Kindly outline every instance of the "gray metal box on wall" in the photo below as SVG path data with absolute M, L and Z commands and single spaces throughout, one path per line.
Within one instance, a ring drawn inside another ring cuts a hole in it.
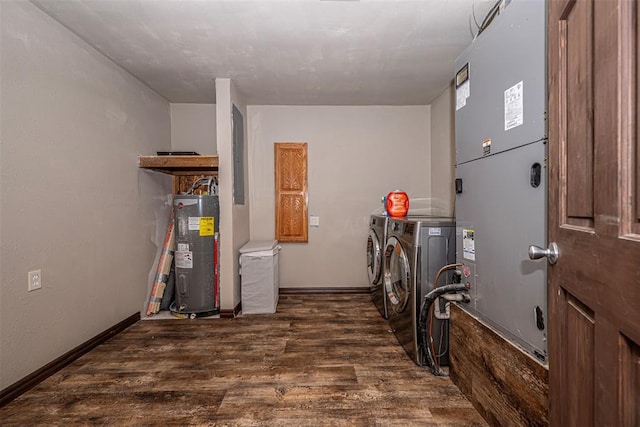
M 456 217 L 457 261 L 464 263 L 470 288 L 471 304 L 464 307 L 543 362 L 547 360 L 547 306 L 546 263 L 530 261 L 528 257 L 528 245 L 546 246 L 547 173 L 546 166 L 546 9 L 544 0 L 513 0 L 456 60 Z
M 279 279 L 278 260 L 280 247 L 275 239 L 266 241 L 251 241 L 244 245 L 240 250 L 241 299 L 242 309 L 242 314 L 258 314 L 275 313 L 279 296 Z
M 456 164 L 462 163 L 517 147 L 546 137 L 546 47 L 545 2 L 541 0 L 512 0 L 508 7 L 472 43 L 455 61 L 455 71 L 459 72 L 467 66 L 466 72 L 456 76 L 456 105 L 455 120 Z M 504 98 L 513 97 L 511 101 Z
M 533 163 L 544 164 L 546 145 L 540 142 L 500 155 L 462 165 L 456 169 L 456 177 L 463 181 L 463 193 L 456 196 L 457 224 L 457 259 L 471 269 L 469 278 L 471 303 L 467 306 L 530 352 L 539 356 L 546 355 L 546 328 L 539 329 L 536 308 L 540 309 L 543 316 L 547 311 L 546 263 L 533 261 L 528 258 L 528 246 L 533 243 L 543 243 L 546 239 L 545 233 L 546 203 L 546 178 L 535 188 L 530 185 L 528 170 Z M 491 169 L 500 173 L 487 173 Z M 544 316 L 542 322 L 547 323 Z

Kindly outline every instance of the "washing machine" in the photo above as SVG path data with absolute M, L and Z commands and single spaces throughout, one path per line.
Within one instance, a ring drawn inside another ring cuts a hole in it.
M 399 342 L 412 360 L 420 366 L 426 365 L 426 357 L 422 349 L 422 338 L 419 327 L 419 318 L 424 296 L 433 289 L 436 273 L 445 265 L 455 263 L 455 222 L 454 218 L 432 217 L 408 217 L 404 218 L 388 218 L 387 239 L 384 251 L 383 281 L 387 302 L 390 326 Z M 432 330 L 436 360 L 440 366 L 448 366 L 448 320 L 434 319 Z M 450 282 L 451 271 L 440 275 L 438 287 Z
M 386 299 L 383 283 L 383 269 L 384 265 L 383 252 L 387 236 L 387 228 L 388 216 L 382 215 L 372 214 L 370 219 L 369 228 L 369 233 L 367 243 L 367 270 L 372 300 L 382 316 L 386 319 L 388 318 Z

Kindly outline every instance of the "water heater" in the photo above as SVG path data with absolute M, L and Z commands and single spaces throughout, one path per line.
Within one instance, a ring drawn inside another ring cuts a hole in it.
M 175 288 L 175 311 L 179 313 L 191 314 L 191 317 L 218 314 L 220 308 L 219 299 L 218 262 L 219 254 L 218 249 L 219 201 L 217 195 L 178 195 L 174 197 L 175 243 L 175 275 L 176 279 Z

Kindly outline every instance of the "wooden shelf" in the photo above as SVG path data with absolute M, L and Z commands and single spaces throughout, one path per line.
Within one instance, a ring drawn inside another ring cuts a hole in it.
M 140 155 L 138 158 L 138 167 L 152 170 L 173 175 L 193 175 L 197 174 L 204 175 L 213 175 L 217 174 L 218 166 L 218 155 L 212 155 L 160 156 L 146 156 Z

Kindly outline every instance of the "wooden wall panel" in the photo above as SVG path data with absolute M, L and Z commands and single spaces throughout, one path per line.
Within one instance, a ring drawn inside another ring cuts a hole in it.
M 306 225 L 302 218 L 305 216 L 305 204 L 303 196 L 294 194 L 284 194 L 280 196 L 278 203 L 280 210 L 280 214 L 278 217 L 278 231 L 277 240 L 281 242 L 294 241 L 298 241 L 299 237 L 305 235 Z
M 595 331 L 593 313 L 578 301 L 570 297 L 568 301 L 566 316 L 566 336 L 578 337 L 578 339 L 567 340 L 568 360 L 565 366 L 567 384 L 572 384 L 567 389 L 568 393 L 565 402 L 568 407 L 569 417 L 568 421 L 569 425 L 582 426 L 589 426 L 594 418 L 594 403 L 592 390 L 594 385 L 594 353 L 593 348 Z
M 626 373 L 619 376 L 619 388 L 623 397 L 619 408 L 620 414 L 619 418 L 624 426 L 636 426 L 640 425 L 640 346 L 628 338 L 620 335 L 619 344 L 619 356 L 621 372 Z
M 548 372 L 545 367 L 461 308 L 452 304 L 450 330 L 450 375 L 452 380 L 491 425 L 526 426 L 548 426 Z
M 565 12 L 565 19 L 562 23 L 562 37 L 564 42 L 561 49 L 562 67 L 561 77 L 564 81 L 566 90 L 564 96 L 566 101 L 564 114 L 564 139 L 566 186 L 564 203 L 566 207 L 566 223 L 583 226 L 593 226 L 594 209 L 593 190 L 593 137 L 594 133 L 593 112 L 593 40 L 591 36 L 593 21 L 593 0 L 583 1 L 569 2 L 569 6 Z M 573 48 L 570 52 L 568 46 Z
M 275 195 L 275 201 L 276 239 L 280 242 L 308 242 L 308 233 L 307 152 L 307 143 L 274 143 Z
M 303 192 L 306 186 L 306 154 L 301 146 L 280 146 L 278 159 L 279 166 L 277 170 L 280 177 L 278 181 L 279 186 L 282 191 L 288 191 Z

